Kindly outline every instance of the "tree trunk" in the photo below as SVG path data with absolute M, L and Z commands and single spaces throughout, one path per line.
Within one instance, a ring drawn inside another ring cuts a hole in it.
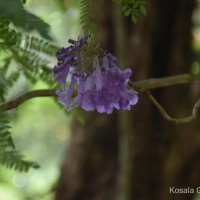
M 90 200 L 88 199 L 102 200 L 106 199 L 110 200 L 114 200 L 116 184 L 116 176 L 118 163 L 117 162 L 116 155 L 118 151 L 118 134 L 115 124 L 115 116 L 99 115 L 95 113 L 85 113 L 86 119 L 86 124 L 83 126 L 78 123 L 79 122 L 74 122 L 73 133 L 71 143 L 67 151 L 67 156 L 64 160 L 61 171 L 61 175 L 57 189 L 56 196 L 56 200 Z
M 118 162 L 117 158 L 118 152 L 118 139 L 117 112 L 111 115 L 101 114 L 94 112 L 84 112 L 83 115 L 85 119 L 85 124 L 81 125 L 75 119 L 73 125 L 73 131 L 70 146 L 67 148 L 66 153 L 61 170 L 61 175 L 57 187 L 55 200 L 115 200 L 117 184 L 117 178 Z M 114 44 L 113 43 L 113 22 L 111 8 L 113 1 L 99 0 L 95 2 L 96 21 L 98 25 L 97 36 L 96 36 L 103 49 L 107 49 L 112 52 Z
M 187 195 L 183 194 L 169 194 L 170 187 L 194 187 L 198 185 L 199 181 L 198 163 L 194 163 L 195 155 L 199 150 L 199 142 L 190 136 L 199 138 L 197 124 L 193 123 L 182 125 L 174 125 L 162 119 L 156 108 L 153 106 L 145 94 L 142 94 L 136 109 L 134 122 L 135 126 L 135 143 L 134 147 L 135 155 L 132 182 L 133 192 L 133 199 L 177 199 L 192 199 L 194 194 Z M 147 19 L 141 19 L 135 33 L 132 37 L 133 42 L 132 47 L 133 51 L 136 55 L 135 65 L 137 68 L 135 74 L 139 79 L 144 79 L 150 77 L 161 77 L 190 72 L 190 68 L 192 59 L 191 42 L 191 30 L 192 26 L 191 21 L 191 16 L 196 2 L 187 0 L 182 1 L 178 0 L 172 2 L 165 0 L 149 1 L 148 7 L 149 13 Z M 164 89 L 155 90 L 153 94 L 163 107 L 173 116 L 178 117 L 190 115 L 194 101 L 191 94 L 190 86 L 175 86 Z M 188 161 L 191 159 L 190 164 Z

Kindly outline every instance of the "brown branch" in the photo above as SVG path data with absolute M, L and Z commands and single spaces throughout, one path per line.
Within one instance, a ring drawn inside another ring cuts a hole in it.
M 200 80 L 200 75 L 183 74 L 181 75 L 172 76 L 168 77 L 160 78 L 156 78 L 148 79 L 136 82 L 129 81 L 132 87 L 138 91 L 142 92 L 143 91 L 151 89 L 159 88 L 176 85 L 183 84 L 185 84 L 196 80 Z
M 15 108 L 24 102 L 32 98 L 41 97 L 45 97 L 56 96 L 55 90 L 48 89 L 45 89 L 41 90 L 36 90 L 28 92 L 10 101 L 0 104 L 0 109 L 1 111 L 5 111 Z
M 130 81 L 129 83 L 133 88 L 139 92 L 142 92 L 151 89 L 159 88 L 176 85 L 189 83 L 196 80 L 200 80 L 200 75 L 183 74 L 181 75 L 173 76 L 161 78 L 157 78 L 142 80 L 143 81 L 134 82 Z M 55 90 L 49 89 L 46 89 L 42 90 L 36 90 L 25 93 L 15 99 L 11 100 L 11 101 L 0 104 L 0 110 L 5 111 L 16 108 L 18 106 L 24 102 L 32 98 L 39 97 L 45 97 L 56 96 Z M 161 113 L 165 119 L 175 123 L 185 123 L 190 121 L 196 118 L 198 108 L 199 108 L 200 104 L 200 100 L 196 103 L 193 109 L 193 114 L 190 116 L 186 118 L 177 119 L 170 117 L 162 107 L 155 99 L 151 94 L 147 92 L 148 95 L 151 100 Z
M 196 102 L 193 108 L 192 114 L 190 116 L 181 118 L 174 118 L 169 115 L 165 110 L 151 94 L 149 91 L 145 91 L 147 95 L 152 102 L 156 107 L 163 117 L 167 120 L 176 124 L 187 123 L 193 121 L 195 118 L 196 120 L 198 110 L 200 106 L 200 99 Z

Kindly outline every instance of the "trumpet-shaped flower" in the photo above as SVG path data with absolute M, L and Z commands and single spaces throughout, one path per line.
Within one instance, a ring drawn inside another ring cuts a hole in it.
M 71 40 L 69 41 L 73 44 L 69 47 L 61 49 L 57 54 L 58 64 L 54 67 L 52 75 L 56 78 L 58 83 L 61 84 L 63 89 L 56 92 L 59 97 L 59 102 L 65 105 L 69 112 L 72 108 L 72 99 L 73 89 L 76 83 L 78 87 L 77 93 L 74 98 L 74 103 L 76 107 L 80 107 L 87 111 L 92 111 L 96 109 L 98 112 L 103 113 L 111 114 L 114 108 L 124 110 L 130 110 L 131 106 L 136 104 L 138 100 L 137 92 L 132 89 L 127 89 L 127 84 L 132 73 L 131 69 L 127 69 L 123 70 L 119 69 L 116 64 L 117 58 L 107 51 L 105 51 L 103 56 L 99 57 L 94 55 L 93 61 L 93 65 L 90 69 L 90 71 L 85 70 L 83 66 L 88 63 L 82 63 L 88 58 L 83 56 L 86 54 L 81 52 L 85 45 L 87 45 L 89 40 L 89 35 L 77 41 Z M 69 73 L 71 75 L 71 79 L 69 84 L 68 89 L 65 89 L 66 81 Z

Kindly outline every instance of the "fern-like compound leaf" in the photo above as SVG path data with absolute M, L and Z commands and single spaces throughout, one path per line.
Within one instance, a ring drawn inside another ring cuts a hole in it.
M 30 13 L 24 9 L 23 2 L 22 4 L 21 0 L 1 0 L 0 3 L 0 9 L 1 17 L 11 22 L 16 26 L 22 28 L 27 31 L 30 30 L 35 30 L 43 37 L 49 40 L 51 40 L 51 38 L 49 34 L 49 30 L 50 26 L 42 20 L 42 19 L 31 13 Z
M 23 159 L 23 158 L 15 149 L 15 147 L 12 139 L 11 134 L 9 130 L 10 127 L 9 122 L 7 118 L 5 113 L 0 112 L 0 165 L 2 165 L 8 168 L 11 168 L 20 171 L 28 171 L 28 169 L 33 168 L 37 168 L 40 166 L 36 163 L 31 161 L 27 161 Z
M 139 15 L 142 14 L 142 15 L 147 16 L 146 1 L 147 0 L 113 0 L 113 1 L 122 6 L 122 10 L 123 10 L 125 16 L 130 16 L 133 23 L 136 23 Z
M 49 25 L 45 23 L 42 19 L 30 13 L 25 10 L 22 3 L 26 2 L 22 0 L 0 0 L 0 51 L 4 51 L 1 58 L 0 67 L 0 104 L 5 102 L 7 93 L 12 86 L 17 82 L 21 74 L 24 74 L 28 81 L 35 82 L 39 80 L 42 80 L 50 86 L 54 87 L 55 83 L 51 77 L 51 69 L 48 64 L 50 60 L 54 57 L 59 47 L 49 42 L 50 38 L 49 33 Z M 8 119 L 6 114 L 0 111 L 0 165 L 4 165 L 6 167 L 22 171 L 26 171 L 30 168 L 39 168 L 38 164 L 34 162 L 24 160 L 23 158 L 15 148 L 9 129 L 10 128 Z M 44 38 L 39 38 L 32 36 L 27 32 L 30 30 L 35 30 Z M 18 27 L 23 30 L 23 34 L 19 31 Z M 12 66 L 13 62 L 16 65 Z
M 95 33 L 96 29 L 96 24 L 94 22 L 94 5 L 92 0 L 81 0 L 80 5 L 80 22 L 82 29 L 85 33 Z

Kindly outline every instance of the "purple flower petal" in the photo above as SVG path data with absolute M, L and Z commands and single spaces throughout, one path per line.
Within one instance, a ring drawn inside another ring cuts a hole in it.
M 63 86 L 64 87 L 65 87 L 66 81 L 66 79 L 68 75 L 70 69 L 70 65 L 68 63 L 66 59 L 64 62 L 65 63 L 58 64 L 58 65 L 54 67 L 52 74 L 53 77 L 57 79 L 57 82 Z
M 93 74 L 96 87 L 96 89 L 97 91 L 101 89 L 102 89 L 103 84 L 103 80 L 102 73 L 100 68 L 99 63 L 97 59 L 95 59 L 93 65 L 94 70 Z
M 77 107 L 81 107 L 85 110 L 87 111 L 91 111 L 95 110 L 95 104 L 93 96 L 93 92 L 89 91 L 86 92 L 78 94 L 78 95 L 74 100 L 76 108 Z
M 56 93 L 59 97 L 58 100 L 61 104 L 65 105 L 67 110 L 70 111 L 71 111 L 72 107 L 71 103 L 71 99 L 73 92 L 75 83 L 77 82 L 75 80 L 72 75 L 72 78 L 68 88 L 66 92 L 66 90 L 57 90 Z
M 107 56 L 110 61 L 115 62 L 117 61 L 117 57 L 113 56 L 110 52 L 106 50 L 105 52 L 105 56 Z
M 91 76 L 89 76 L 86 80 L 84 88 L 84 92 L 91 91 L 95 89 L 95 82 L 93 77 Z
M 129 78 L 132 74 L 132 72 L 130 68 L 123 70 L 123 72 L 122 72 L 125 79 L 125 83 L 127 84 L 129 80 Z
M 88 43 L 90 36 L 91 35 L 88 35 L 84 37 L 79 40 L 80 45 L 83 45 Z
M 96 107 L 95 104 L 93 97 L 93 93 L 91 92 L 88 92 L 84 93 L 82 100 L 82 104 L 81 106 L 84 110 L 89 111 L 91 111 L 95 110 Z

